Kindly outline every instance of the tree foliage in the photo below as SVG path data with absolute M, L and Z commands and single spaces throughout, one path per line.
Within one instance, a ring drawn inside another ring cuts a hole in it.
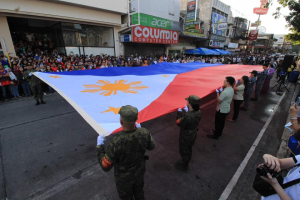
M 300 44 L 300 0 L 277 0 L 280 5 L 283 6 L 277 8 L 275 13 L 273 13 L 273 15 L 277 20 L 281 15 L 281 8 L 284 7 L 285 9 L 285 7 L 289 8 L 290 11 L 288 15 L 284 17 L 287 22 L 287 24 L 286 26 L 292 33 L 287 34 L 285 37 L 286 40 L 291 41 L 293 45 L 295 45 Z M 272 5 L 272 1 L 274 0 L 269 0 L 269 4 L 267 5 Z

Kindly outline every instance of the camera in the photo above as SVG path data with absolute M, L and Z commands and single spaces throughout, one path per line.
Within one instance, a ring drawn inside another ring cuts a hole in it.
M 272 177 L 277 178 L 279 175 L 279 173 L 273 170 L 269 169 L 270 168 L 265 165 L 262 166 L 256 169 L 256 171 L 258 175 L 267 177 L 268 172 Z

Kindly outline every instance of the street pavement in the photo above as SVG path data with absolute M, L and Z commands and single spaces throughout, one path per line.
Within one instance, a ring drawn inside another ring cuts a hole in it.
M 1 102 L 0 131 L 0 195 L 11 200 L 35 199 L 64 200 L 114 200 L 118 198 L 113 175 L 113 170 L 103 173 L 97 161 L 96 140 L 98 135 L 84 120 L 58 93 L 45 96 L 46 105 L 35 106 L 33 98 L 23 98 L 15 101 Z M 218 140 L 211 140 L 206 137 L 214 127 L 214 120 L 216 103 L 208 104 L 216 95 L 212 94 L 202 100 L 202 104 L 206 104 L 201 110 L 203 116 L 199 125 L 199 133 L 193 151 L 193 156 L 187 173 L 183 173 L 174 169 L 173 165 L 180 159 L 178 145 L 179 128 L 175 124 L 176 113 L 171 113 L 156 119 L 143 123 L 142 126 L 150 130 L 156 143 L 155 149 L 146 153 L 150 157 L 146 165 L 147 171 L 145 177 L 145 197 L 149 200 L 186 200 L 215 200 L 219 198 L 233 176 L 275 107 L 281 96 L 272 92 L 267 95 L 261 95 L 259 102 L 251 102 L 248 112 L 241 111 L 237 122 L 226 122 L 223 136 Z M 290 86 L 291 91 L 285 95 L 263 137 L 228 199 L 259 199 L 259 195 L 252 189 L 256 166 L 262 162 L 262 155 L 266 153 L 276 155 L 280 144 L 280 140 L 288 114 L 294 86 Z M 105 146 L 112 139 L 113 135 L 106 140 Z M 271 80 L 273 85 L 275 80 Z

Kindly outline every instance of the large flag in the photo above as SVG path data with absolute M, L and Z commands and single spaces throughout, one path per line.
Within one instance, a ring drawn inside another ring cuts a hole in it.
M 197 63 L 176 64 L 172 63 L 162 63 L 145 67 L 125 68 L 109 68 L 94 70 L 83 70 L 68 72 L 53 73 L 37 72 L 34 74 L 53 88 L 72 105 L 87 122 L 100 134 L 108 135 L 120 128 L 120 117 L 117 113 L 123 105 L 131 105 L 139 109 L 138 124 L 174 111 L 187 104 L 185 98 L 191 95 L 197 95 L 202 98 L 215 91 L 215 89 L 222 86 L 226 76 L 232 76 L 239 80 L 244 75 L 249 76 L 249 72 L 253 70 L 262 70 L 262 66 L 244 65 L 228 65 Z

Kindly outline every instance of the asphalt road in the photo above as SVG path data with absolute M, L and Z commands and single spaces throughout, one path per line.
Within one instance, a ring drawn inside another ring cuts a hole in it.
M 113 170 L 107 173 L 102 171 L 98 164 L 95 150 L 97 134 L 84 120 L 58 93 L 45 96 L 46 105 L 35 106 L 33 99 L 29 98 L 1 103 L 0 128 L 0 191 L 1 197 L 6 197 L 11 200 L 35 199 L 76 200 L 111 200 L 118 199 L 113 176 Z M 249 110 L 245 112 L 241 111 L 238 122 L 226 122 L 223 136 L 217 142 L 206 137 L 214 127 L 215 103 L 202 108 L 203 117 L 200 123 L 198 137 L 193 150 L 193 156 L 188 173 L 183 173 L 174 169 L 173 165 L 180 159 L 178 145 L 179 128 L 175 124 L 176 113 L 172 113 L 141 124 L 150 130 L 156 143 L 155 150 L 146 153 L 151 157 L 146 166 L 145 187 L 144 187 L 146 199 L 183 200 L 187 199 L 192 200 L 214 200 L 219 198 L 255 140 L 277 103 L 281 96 L 272 92 L 268 95 L 261 96 L 259 102 L 251 103 Z M 255 175 L 255 168 L 262 160 L 262 154 L 269 153 L 276 155 L 280 144 L 280 140 L 286 120 L 293 90 L 285 96 L 263 137 L 236 186 L 228 199 L 260 199 L 251 186 Z M 215 98 L 215 93 L 202 100 L 203 104 Z

